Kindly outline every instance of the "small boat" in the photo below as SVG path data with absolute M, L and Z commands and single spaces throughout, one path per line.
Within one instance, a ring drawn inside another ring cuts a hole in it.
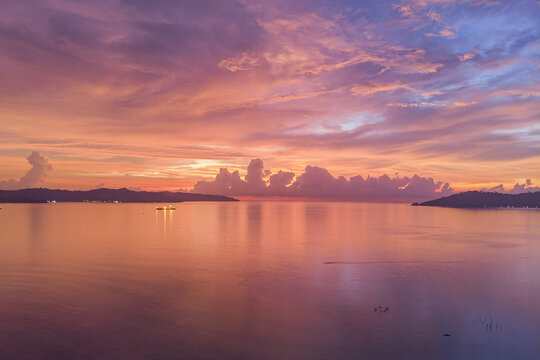
M 156 210 L 176 210 L 176 208 L 174 206 L 170 205 L 171 206 L 157 207 L 156 206 Z

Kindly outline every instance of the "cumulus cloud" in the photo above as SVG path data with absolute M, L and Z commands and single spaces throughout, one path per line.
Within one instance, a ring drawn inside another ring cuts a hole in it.
M 48 171 L 52 170 L 52 165 L 49 164 L 47 159 L 38 152 L 34 150 L 27 158 L 28 162 L 32 165 L 31 169 L 23 176 L 18 180 L 13 179 L 6 181 L 0 181 L 0 189 L 9 190 L 37 187 L 43 182 L 46 175 L 47 175 Z
M 325 198 L 360 200 L 404 201 L 428 199 L 439 196 L 445 196 L 450 194 L 454 191 L 449 184 L 416 175 L 409 177 L 383 175 L 378 177 L 364 177 L 359 175 L 348 178 L 342 176 L 336 177 L 324 168 L 316 166 L 307 166 L 304 172 L 295 178 L 294 173 L 281 170 L 273 175 L 264 170 L 262 159 L 255 159 L 250 162 L 246 177 L 242 179 L 238 171 L 231 172 L 225 168 L 221 168 L 214 180 L 199 181 L 195 184 L 193 192 L 200 193 L 239 196 L 275 196 Z
M 521 183 L 516 183 L 513 187 L 512 189 L 506 190 L 505 189 L 503 185 L 503 184 L 498 185 L 489 189 L 481 189 L 484 190 L 498 192 L 503 193 L 514 194 L 518 194 L 528 192 L 535 192 L 540 191 L 540 187 L 536 186 L 532 186 L 534 185 L 531 179 L 527 179 L 526 178 L 525 183 L 519 184 Z
M 279 172 L 270 176 L 269 181 L 268 192 L 278 195 L 285 194 L 289 185 L 290 185 L 294 178 L 295 174 L 291 172 L 280 170 Z

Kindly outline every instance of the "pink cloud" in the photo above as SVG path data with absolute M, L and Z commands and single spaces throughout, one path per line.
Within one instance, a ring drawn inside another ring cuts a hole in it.
M 222 167 L 232 168 L 260 155 L 270 164 L 280 158 L 282 167 L 300 174 L 305 164 L 321 164 L 332 173 L 352 175 L 359 167 L 374 173 L 428 174 L 463 186 L 494 182 L 484 176 L 485 172 L 509 185 L 518 177 L 538 176 L 538 103 L 537 3 L 520 2 L 520 6 L 494 6 L 495 1 L 402 0 L 396 8 L 375 0 L 347 4 L 347 11 L 328 2 L 254 1 L 102 1 L 32 0 L 6 2 L 0 13 L 0 108 L 3 121 L 0 136 L 0 177 L 17 179 L 23 173 L 9 155 L 38 148 L 54 155 L 61 184 L 87 184 L 128 185 L 150 188 L 190 187 L 195 180 L 213 175 Z M 294 180 L 287 171 L 262 178 L 285 192 Z M 451 41 L 441 36 L 446 29 L 457 37 Z
M 455 37 L 456 37 L 454 32 L 448 29 L 443 29 L 436 33 L 426 33 L 425 35 L 428 37 L 440 37 L 450 39 L 455 39 Z
M 460 61 L 465 61 L 473 59 L 477 56 L 475 53 L 467 53 L 460 56 L 459 57 Z
M 505 193 L 514 194 L 518 194 L 528 192 L 535 192 L 540 191 L 540 187 L 536 186 L 532 186 L 534 185 L 531 179 L 527 179 L 526 178 L 525 183 L 519 184 L 521 183 L 515 183 L 515 184 L 511 189 L 507 190 L 505 190 L 504 186 L 501 184 L 496 186 L 489 189 L 482 189 L 484 190 Z
M 454 191 L 449 184 L 416 175 L 409 177 L 382 175 L 378 177 L 364 177 L 359 175 L 348 178 L 341 176 L 335 177 L 327 169 L 316 166 L 307 166 L 302 174 L 294 178 L 294 173 L 281 170 L 266 180 L 262 159 L 253 159 L 248 166 L 247 174 L 243 180 L 238 171 L 229 172 L 227 168 L 222 168 L 213 180 L 206 180 L 197 182 L 192 191 L 196 193 L 229 195 L 236 196 L 281 197 L 299 197 L 381 201 L 404 201 L 428 199 L 438 196 L 450 195 Z
M 359 84 L 354 86 L 350 89 L 351 95 L 362 95 L 362 96 L 374 94 L 379 92 L 394 91 L 403 89 L 413 91 L 414 89 L 409 85 L 398 82 L 384 83 L 369 83 L 364 84 Z
M 260 59 L 250 57 L 246 51 L 239 57 L 233 57 L 228 59 L 224 59 L 219 62 L 218 66 L 229 71 L 233 72 L 247 70 L 251 69 L 259 65 L 261 61 Z

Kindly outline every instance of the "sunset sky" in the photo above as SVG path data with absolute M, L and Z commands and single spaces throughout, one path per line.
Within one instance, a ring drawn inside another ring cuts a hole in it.
M 264 163 L 263 180 L 279 171 L 299 177 L 308 165 L 324 168 L 335 177 L 379 177 L 384 174 L 394 178 L 418 176 L 449 184 L 456 190 L 489 188 L 502 184 L 509 190 L 516 183 L 540 184 L 540 2 L 535 0 L 511 1 L 478 0 L 330 1 L 137 0 L 83 1 L 51 0 L 28 1 L 0 0 L 0 186 L 21 181 L 34 162 L 42 161 L 37 185 L 70 189 L 89 189 L 103 186 L 155 190 L 191 189 L 201 180 L 211 181 L 223 167 L 244 177 L 249 162 L 258 157 Z

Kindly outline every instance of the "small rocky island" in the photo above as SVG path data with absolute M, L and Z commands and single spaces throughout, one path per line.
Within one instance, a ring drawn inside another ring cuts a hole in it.
M 41 188 L 36 188 L 32 189 L 12 190 L 0 190 L 0 203 L 35 203 L 58 202 L 111 202 L 140 203 L 150 203 L 154 202 L 165 203 L 172 203 L 190 201 L 239 201 L 236 199 L 219 195 L 210 195 L 180 192 L 173 192 L 163 191 L 159 192 L 135 191 L 124 188 L 118 189 L 111 189 L 103 188 L 86 191 L 77 191 L 61 190 Z
M 530 192 L 518 194 L 507 194 L 494 192 L 476 191 L 468 191 L 433 200 L 420 203 L 413 203 L 412 206 L 433 206 L 457 208 L 540 208 L 540 191 L 536 192 Z

